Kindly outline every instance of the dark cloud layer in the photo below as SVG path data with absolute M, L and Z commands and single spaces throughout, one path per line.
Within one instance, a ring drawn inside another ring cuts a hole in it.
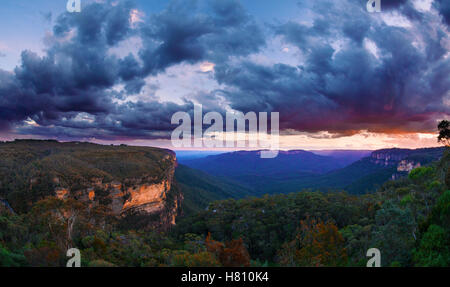
M 448 25 L 450 25 L 450 2 L 445 0 L 436 0 L 435 3 L 436 6 L 442 16 L 447 24 Z
M 185 62 L 195 63 L 201 60 L 225 61 L 231 56 L 244 56 L 257 51 L 264 43 L 264 38 L 259 28 L 252 20 L 238 1 L 210 1 L 210 5 L 206 15 L 201 12 L 195 1 L 173 1 L 165 11 L 153 17 L 148 25 L 143 28 L 143 37 L 146 48 L 141 51 L 141 57 L 145 63 L 143 69 L 144 74 L 157 73 L 174 64 Z
M 363 130 L 379 132 L 433 131 L 437 119 L 449 116 L 450 59 L 449 54 L 449 1 L 436 1 L 433 6 L 442 18 L 437 20 L 433 15 L 417 11 L 409 1 L 382 1 L 388 13 L 395 11 L 413 23 L 411 28 L 389 26 L 377 15 L 370 15 L 360 1 L 315 1 L 312 6 L 303 0 L 299 5 L 300 9 L 309 9 L 313 19 L 312 24 L 302 24 L 296 19 L 263 27 L 238 1 L 214 0 L 216 1 L 173 0 L 163 12 L 146 16 L 145 22 L 130 23 L 130 13 L 136 8 L 132 2 L 124 1 L 115 5 L 95 3 L 83 8 L 82 13 L 65 13 L 56 18 L 52 36 L 46 38 L 47 50 L 43 57 L 27 50 L 22 53 L 21 64 L 12 72 L 0 71 L 0 130 L 14 129 L 18 133 L 65 138 L 86 138 L 111 139 L 134 138 L 167 138 L 174 127 L 170 123 L 171 115 L 179 111 L 193 112 L 193 103 L 188 99 L 181 104 L 154 100 L 129 102 L 128 96 L 140 93 L 146 84 L 145 78 L 164 73 L 168 68 L 183 63 L 193 64 L 208 61 L 215 64 L 214 79 L 224 87 L 219 93 L 196 94 L 194 99 L 200 99 L 207 107 L 223 112 L 223 107 L 213 102 L 216 94 L 233 108 L 245 112 L 279 111 L 281 119 L 281 127 L 287 131 L 329 131 L 337 136 L 353 134 Z M 292 63 L 267 65 L 253 61 L 249 55 L 264 52 L 265 45 L 279 36 L 284 43 L 298 48 L 300 60 L 293 57 Z M 134 37 L 142 39 L 142 48 L 136 53 L 121 57 L 111 53 L 109 49 L 118 47 L 122 41 Z M 116 90 L 117 85 L 123 86 L 122 90 Z M 38 124 L 30 124 L 29 118 Z
M 168 132 L 174 128 L 170 123 L 171 115 L 178 111 L 192 112 L 194 106 L 190 101 L 185 104 L 163 103 L 157 101 L 143 102 L 125 102 L 119 104 L 117 100 L 125 100 L 127 94 L 138 94 L 145 84 L 144 77 L 161 73 L 168 67 L 185 62 L 194 63 L 205 60 L 224 60 L 232 56 L 244 56 L 257 51 L 263 45 L 265 40 L 260 29 L 237 1 L 205 1 L 208 14 L 201 10 L 197 1 L 173 1 L 163 13 L 151 16 L 149 21 L 134 28 L 130 22 L 130 13 L 134 7 L 132 2 L 127 1 L 114 5 L 94 3 L 83 8 L 82 13 L 64 13 L 57 18 L 52 37 L 45 40 L 49 46 L 46 55 L 41 57 L 30 51 L 23 51 L 20 66 L 12 73 L 0 71 L 0 129 L 4 130 L 16 127 L 20 133 L 67 138 L 88 137 L 104 138 L 127 137 L 155 138 L 168 136 Z M 119 58 L 108 53 L 109 49 L 116 46 L 123 40 L 133 36 L 141 37 L 144 44 L 138 58 L 132 54 Z M 112 88 L 118 84 L 124 84 L 125 92 L 117 92 Z M 40 126 L 20 124 L 29 119 L 34 121 Z
M 216 68 L 216 76 L 219 82 L 235 88 L 227 96 L 233 108 L 244 111 L 257 110 L 280 111 L 281 128 L 308 132 L 326 131 L 343 135 L 353 134 L 363 130 L 375 132 L 432 132 L 436 126 L 436 119 L 450 116 L 450 107 L 448 102 L 450 83 L 450 64 L 448 44 L 443 43 L 448 40 L 448 29 L 431 22 L 413 22 L 414 29 L 390 26 L 376 18 L 372 18 L 357 4 L 350 2 L 341 2 L 337 4 L 329 3 L 311 8 L 317 16 L 312 26 L 290 22 L 274 27 L 275 33 L 283 38 L 285 42 L 296 46 L 305 57 L 304 65 L 294 66 L 279 64 L 271 66 L 259 65 L 249 62 L 240 63 L 236 65 L 225 63 Z M 370 39 L 376 46 L 377 51 L 371 51 L 363 44 L 364 39 Z M 348 43 L 339 49 L 332 45 L 337 40 Z M 399 1 L 397 7 L 403 7 L 405 1 Z M 430 35 L 430 29 L 436 32 Z M 417 39 L 423 40 L 420 44 Z

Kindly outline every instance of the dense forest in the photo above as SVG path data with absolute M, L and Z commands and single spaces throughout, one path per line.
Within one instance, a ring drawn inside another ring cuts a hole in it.
M 2 190 L 0 208 L 0 266 L 65 266 L 67 261 L 66 252 L 68 248 L 75 247 L 81 250 L 82 266 L 365 266 L 367 261 L 366 252 L 369 248 L 378 248 L 381 252 L 382 266 L 450 266 L 450 151 L 448 147 L 440 160 L 412 170 L 408 176 L 387 182 L 373 194 L 355 195 L 344 192 L 323 192 L 311 189 L 288 194 L 267 195 L 260 197 L 245 197 L 238 191 L 247 192 L 244 188 L 183 166 L 177 167 L 175 189 L 181 190 L 185 198 L 183 205 L 184 215 L 178 218 L 176 226 L 168 230 L 152 230 L 127 227 L 104 206 L 89 207 L 86 203 L 74 199 L 62 200 L 37 193 L 30 199 L 20 187 L 8 197 L 6 188 Z M 24 198 L 37 201 L 30 205 L 10 204 L 8 199 Z M 30 161 L 31 165 L 24 164 L 20 176 L 28 176 L 36 161 Z M 24 154 L 20 158 L 10 157 L 11 166 L 25 161 L 28 155 Z M 3 167 L 1 173 L 13 172 L 11 168 Z M 66 168 L 77 169 L 76 161 Z M 69 158 L 81 158 L 80 151 Z M 55 152 L 55 165 L 61 155 Z M 96 162 L 96 158 L 82 157 Z M 138 159 L 131 156 L 131 163 Z M 97 165 L 108 164 L 104 160 Z M 2 182 L 3 187 L 12 185 Z M 147 156 L 158 156 L 156 152 Z
M 181 161 L 186 166 L 203 171 L 211 175 L 235 182 L 247 189 L 249 194 L 259 197 L 268 194 L 275 194 L 297 192 L 304 189 L 312 189 L 327 192 L 331 190 L 344 190 L 351 194 L 360 194 L 371 193 L 379 189 L 384 182 L 396 177 L 403 177 L 415 166 L 423 166 L 440 159 L 445 148 L 402 149 L 396 148 L 379 150 L 366 153 L 359 151 L 345 151 L 330 153 L 326 155 L 318 155 L 319 151 L 307 151 L 299 150 L 283 151 L 274 159 L 268 160 L 260 158 L 260 151 L 239 151 L 185 160 Z M 407 168 L 408 163 L 411 167 Z
M 448 149 L 441 160 L 428 166 L 415 169 L 405 178 L 386 182 L 376 193 L 358 196 L 350 195 L 344 192 L 334 193 L 326 193 L 307 191 L 285 195 L 275 195 L 248 199 L 219 201 L 210 205 L 207 210 L 185 219 L 177 226 L 175 233 L 179 240 L 185 234 L 207 235 L 225 242 L 238 238 L 242 238 L 255 265 L 264 264 L 283 266 L 366 266 L 366 250 L 374 247 L 380 249 L 382 256 L 382 266 L 448 266 L 450 262 L 450 188 L 450 154 Z

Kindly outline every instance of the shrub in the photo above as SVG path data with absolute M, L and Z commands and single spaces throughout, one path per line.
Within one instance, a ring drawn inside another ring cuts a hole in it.
M 431 177 L 434 171 L 432 167 L 420 167 L 415 169 L 414 169 L 410 172 L 409 177 L 412 180 L 417 182 L 422 180 L 425 178 Z

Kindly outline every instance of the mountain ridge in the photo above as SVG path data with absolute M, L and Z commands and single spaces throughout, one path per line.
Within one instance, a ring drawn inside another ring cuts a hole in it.
M 205 158 L 184 162 L 188 166 L 198 169 L 216 176 L 223 176 L 235 180 L 253 189 L 256 196 L 268 193 L 283 193 L 296 192 L 305 189 L 315 189 L 324 191 L 331 190 L 347 190 L 352 193 L 364 193 L 373 191 L 378 186 L 388 180 L 398 178 L 406 175 L 414 168 L 422 166 L 439 159 L 445 150 L 444 146 L 434 148 L 408 149 L 393 148 L 389 149 L 382 149 L 370 152 L 370 155 L 361 158 L 350 163 L 343 161 L 336 165 L 339 160 L 330 156 L 322 156 L 318 155 L 312 159 L 330 161 L 326 163 L 313 162 L 318 167 L 330 167 L 334 164 L 334 168 L 319 170 L 303 169 L 296 161 L 300 159 L 307 161 L 312 153 L 304 150 L 280 151 L 279 156 L 291 157 L 289 160 L 280 158 L 261 160 L 257 158 L 259 151 L 242 151 L 209 156 Z M 250 168 L 246 161 L 250 156 L 250 162 L 266 163 L 266 166 L 253 164 Z M 360 156 L 368 153 L 368 151 L 355 151 Z M 277 170 L 271 173 L 271 168 L 267 168 L 268 163 L 273 163 L 272 170 Z M 250 172 L 243 172 L 243 169 L 254 169 Z M 303 155 L 296 159 L 295 155 Z M 297 164 L 297 169 L 291 168 Z

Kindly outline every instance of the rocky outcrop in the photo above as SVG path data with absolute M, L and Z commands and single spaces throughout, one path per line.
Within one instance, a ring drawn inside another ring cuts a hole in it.
M 411 150 L 399 149 L 390 149 L 386 150 L 381 150 L 373 152 L 370 157 L 371 162 L 372 162 L 378 165 L 389 166 L 397 165 L 399 161 L 400 161 L 404 159 L 409 156 L 412 151 Z
M 128 178 L 122 181 L 114 180 L 106 183 L 102 178 L 92 178 L 88 187 L 81 190 L 71 190 L 65 187 L 57 187 L 54 194 L 60 199 L 64 200 L 71 197 L 88 203 L 92 207 L 98 205 L 105 205 L 109 207 L 114 215 L 119 217 L 140 216 L 151 216 L 154 220 L 149 220 L 149 224 L 166 228 L 171 225 L 175 225 L 177 216 L 181 213 L 180 207 L 183 197 L 173 186 L 174 174 L 177 163 L 175 155 L 171 153 L 163 159 L 164 163 L 167 167 L 162 176 L 156 177 L 150 174 L 146 174 L 139 178 Z M 57 178 L 52 181 L 56 184 L 61 181 Z
M 166 199 L 166 193 L 170 190 L 171 182 L 168 180 L 164 180 L 160 183 L 154 184 L 148 185 L 150 184 L 141 185 L 137 187 L 127 189 L 127 194 L 129 194 L 129 199 L 123 204 L 122 211 L 123 212 L 130 210 L 140 211 L 144 212 L 149 213 L 159 212 L 162 208 Z
M 174 182 L 174 173 L 177 163 L 175 153 L 166 149 L 149 147 L 118 145 L 101 145 L 83 142 L 68 142 L 62 143 L 55 141 L 24 140 L 11 142 L 0 143 L 0 198 L 6 199 L 14 210 L 20 214 L 30 212 L 36 203 L 50 196 L 55 196 L 63 200 L 71 198 L 84 202 L 89 208 L 106 207 L 105 211 L 111 210 L 113 215 L 122 220 L 133 215 L 138 215 L 155 224 L 159 223 L 163 226 L 168 226 L 174 223 L 177 215 L 181 212 L 179 207 L 183 197 Z
M 370 157 L 370 161 L 375 164 L 386 167 L 390 167 L 395 168 L 395 172 L 392 174 L 391 178 L 394 180 L 404 176 L 411 172 L 414 169 L 420 167 L 429 163 L 440 159 L 442 155 L 444 150 L 441 148 L 429 148 L 412 150 L 408 149 L 395 149 L 389 149 L 379 150 L 372 153 Z
M 432 148 L 414 149 L 416 150 L 408 149 L 402 149 L 394 148 L 392 149 L 384 149 L 375 151 L 371 154 L 370 158 L 371 162 L 375 163 L 379 165 L 389 166 L 398 165 L 398 163 L 406 159 L 412 161 L 423 163 L 427 163 L 433 161 L 439 160 L 442 156 L 445 148 Z
M 397 171 L 400 172 L 410 172 L 414 169 L 422 166 L 421 165 L 421 164 L 422 163 L 411 160 L 403 160 L 399 162 L 397 166 Z

